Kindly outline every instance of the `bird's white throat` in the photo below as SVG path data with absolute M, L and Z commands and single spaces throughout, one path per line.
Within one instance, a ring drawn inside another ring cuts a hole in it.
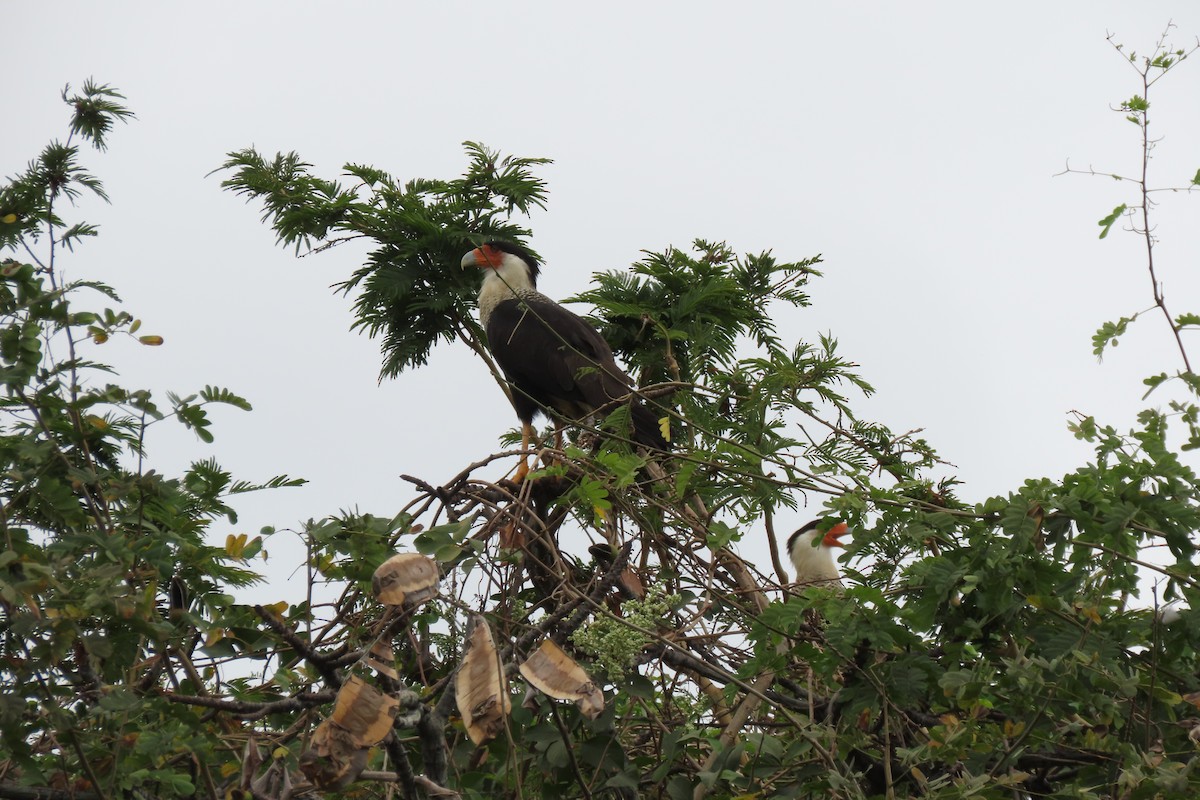
M 840 575 L 833 554 L 833 549 L 819 542 L 819 534 L 814 530 L 799 535 L 793 543 L 789 554 L 797 573 L 796 577 L 797 583 L 804 585 L 841 585 Z
M 537 293 L 524 263 L 514 256 L 506 255 L 499 267 L 487 269 L 478 297 L 478 305 L 480 322 L 486 328 L 488 319 L 495 308 L 500 302 Z

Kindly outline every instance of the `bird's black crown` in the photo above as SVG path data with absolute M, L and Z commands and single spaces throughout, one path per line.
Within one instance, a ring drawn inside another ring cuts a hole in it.
M 535 283 L 540 273 L 540 264 L 537 258 L 527 249 L 520 245 L 507 241 L 496 240 L 485 242 L 485 246 L 519 257 L 529 265 L 531 281 Z

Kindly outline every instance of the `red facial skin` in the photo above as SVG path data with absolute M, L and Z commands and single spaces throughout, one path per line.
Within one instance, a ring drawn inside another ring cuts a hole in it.
M 498 268 L 502 262 L 503 253 L 489 246 L 485 245 L 474 250 L 473 255 L 477 266 L 483 268 Z

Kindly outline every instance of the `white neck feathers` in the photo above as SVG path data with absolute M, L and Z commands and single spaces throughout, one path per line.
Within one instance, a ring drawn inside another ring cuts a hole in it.
M 796 570 L 796 582 L 801 585 L 826 585 L 841 586 L 840 574 L 833 557 L 833 549 L 819 542 L 820 535 L 814 530 L 799 535 L 792 544 L 790 555 L 792 563 Z M 814 547 L 814 540 L 818 541 Z
M 488 317 L 500 302 L 534 293 L 536 290 L 530 278 L 527 266 L 516 256 L 506 254 L 499 267 L 487 268 L 478 298 L 478 305 L 481 324 L 486 328 Z

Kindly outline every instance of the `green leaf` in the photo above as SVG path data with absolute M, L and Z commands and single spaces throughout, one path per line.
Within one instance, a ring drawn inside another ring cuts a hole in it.
M 1144 112 L 1148 110 L 1149 104 L 1147 100 L 1139 95 L 1135 95 L 1125 102 L 1123 108 L 1127 110 L 1138 112 Z
M 1093 353 L 1098 357 L 1102 357 L 1104 351 L 1108 346 L 1116 347 L 1119 343 L 1119 336 L 1124 335 L 1129 325 L 1137 319 L 1136 313 L 1133 317 L 1123 317 L 1116 322 L 1105 322 L 1092 337 L 1093 347 Z
M 187 797 L 195 794 L 195 786 L 187 776 L 175 773 L 170 773 L 167 778 L 168 784 L 173 794 L 180 797 Z
M 229 487 L 228 494 L 237 494 L 260 491 L 266 489 L 273 489 L 287 487 L 296 487 L 304 485 L 309 481 L 302 478 L 291 478 L 286 475 L 279 475 L 262 482 L 253 482 L 241 480 L 234 481 Z
M 252 406 L 248 401 L 227 389 L 211 386 L 206 386 L 199 393 L 200 398 L 207 402 L 214 403 L 219 403 L 231 405 L 246 411 L 252 411 Z
M 1099 235 L 1100 240 L 1106 238 L 1112 226 L 1127 209 L 1127 204 L 1123 203 L 1115 208 L 1111 214 L 1101 219 L 1097 224 L 1103 228 Z
M 706 546 L 713 550 L 723 549 L 733 541 L 740 539 L 740 531 L 736 528 L 720 521 L 713 521 L 709 526 L 706 538 Z
M 115 686 L 101 696 L 100 701 L 101 707 L 108 711 L 116 713 L 127 712 L 137 708 L 142 702 L 130 686 Z
M 1143 400 L 1147 398 L 1156 388 L 1170 378 L 1166 373 L 1160 373 L 1159 375 L 1151 376 L 1143 380 L 1144 384 L 1149 387 L 1148 389 L 1142 397 Z
M 1181 372 L 1176 376 L 1179 378 L 1191 389 L 1193 393 L 1200 395 L 1200 376 L 1193 372 Z
M 435 561 L 442 563 L 452 563 L 462 554 L 462 547 L 457 545 L 447 544 L 436 549 L 433 556 Z
M 262 550 L 263 544 L 263 537 L 257 536 L 244 547 L 240 555 L 242 560 L 247 561 L 255 557 Z
M 623 789 L 635 792 L 640 787 L 637 779 L 624 772 L 616 773 L 605 782 L 604 786 L 608 788 L 619 789 Z

